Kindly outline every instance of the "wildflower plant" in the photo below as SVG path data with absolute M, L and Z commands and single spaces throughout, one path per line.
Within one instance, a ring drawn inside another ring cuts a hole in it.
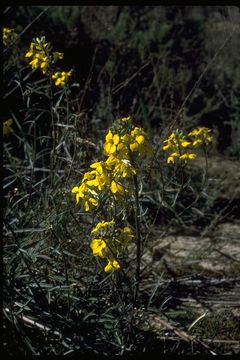
M 24 55 L 31 60 L 29 63 L 32 67 L 32 69 L 37 69 L 37 68 L 41 70 L 42 74 L 48 76 L 50 80 L 54 80 L 55 86 L 60 87 L 64 87 L 68 81 L 72 74 L 72 70 L 67 72 L 63 71 L 55 71 L 55 63 L 59 60 L 63 60 L 64 54 L 60 52 L 53 52 L 50 42 L 47 42 L 45 36 L 43 36 L 40 38 L 37 37 L 31 42 L 29 51 Z
M 146 155 L 152 154 L 152 149 L 150 144 L 147 139 L 143 129 L 131 125 L 130 117 L 127 118 L 123 118 L 116 121 L 107 134 L 105 138 L 105 142 L 103 146 L 103 152 L 107 160 L 103 161 L 95 162 L 89 166 L 92 170 L 84 173 L 80 186 L 73 187 L 72 192 L 76 194 L 76 202 L 78 203 L 80 198 L 84 204 L 85 211 L 89 211 L 91 206 L 99 206 L 100 195 L 104 193 L 110 195 L 109 199 L 110 205 L 114 205 L 114 201 L 124 196 L 131 195 L 133 192 L 133 184 L 130 180 L 137 174 L 136 164 L 136 160 Z
M 120 269 L 120 264 L 118 258 L 118 256 L 125 247 L 130 243 L 134 236 L 131 228 L 127 226 L 123 227 L 125 228 L 116 227 L 115 219 L 111 221 L 101 221 L 92 229 L 91 234 L 93 238 L 91 242 L 90 246 L 94 255 L 107 260 L 107 264 L 104 269 L 105 272 L 107 272 Z
M 186 134 L 181 130 L 177 129 L 171 133 L 169 137 L 163 141 L 164 145 L 161 150 L 168 152 L 167 163 L 172 164 L 179 162 L 182 164 L 186 164 L 190 160 L 195 160 L 197 156 L 196 151 L 197 147 L 209 145 L 212 141 L 211 130 L 205 127 L 199 127 Z
M 206 127 L 197 127 L 197 128 L 188 133 L 188 137 L 190 137 L 192 141 L 192 145 L 193 147 L 197 147 L 201 145 L 205 146 L 210 144 L 212 141 L 211 129 L 210 129 Z
M 9 196 L 15 208 L 14 221 L 10 218 L 8 231 L 14 234 L 19 226 L 21 235 L 36 227 L 36 247 L 32 237 L 26 237 L 22 243 L 18 242 L 19 255 L 14 248 L 12 253 L 17 264 L 21 255 L 25 265 L 21 269 L 19 279 L 30 276 L 32 289 L 26 281 L 28 293 L 36 288 L 40 291 L 44 300 L 43 313 L 49 315 L 60 297 L 67 312 L 66 319 L 71 319 L 73 309 L 79 312 L 79 305 L 85 296 L 91 295 L 90 287 L 86 290 L 78 290 L 82 284 L 75 272 L 72 259 L 77 259 L 74 264 L 81 269 L 82 264 L 79 265 L 79 238 L 86 238 L 89 251 L 82 262 L 86 273 L 85 282 L 89 285 L 93 279 L 97 283 L 100 276 L 92 268 L 92 255 L 109 280 L 108 287 L 113 283 L 113 294 L 106 296 L 108 300 L 120 293 L 123 287 L 120 280 L 124 279 L 129 287 L 132 302 L 123 301 L 113 308 L 113 319 L 116 321 L 115 308 L 119 308 L 125 316 L 130 314 L 132 320 L 133 309 L 137 302 L 139 292 L 141 259 L 143 252 L 144 239 L 140 230 L 141 208 L 140 185 L 144 184 L 143 173 L 145 159 L 150 158 L 157 164 L 159 173 L 164 167 L 171 171 L 176 163 L 181 168 L 196 159 L 198 149 L 207 147 L 212 141 L 211 130 L 202 126 L 187 133 L 178 129 L 174 131 L 164 140 L 161 153 L 158 159 L 145 131 L 142 127 L 135 125 L 131 116 L 120 118 L 106 131 L 100 157 L 91 162 L 79 181 L 71 190 L 80 209 L 76 213 L 69 208 L 70 194 L 66 194 L 69 179 L 86 161 L 82 159 L 83 155 L 75 145 L 79 139 L 76 129 L 80 122 L 72 103 L 77 103 L 78 99 L 69 102 L 70 90 L 68 86 L 74 70 L 66 71 L 58 68 L 58 63 L 65 55 L 60 52 L 54 52 L 51 45 L 44 37 L 33 39 L 25 56 L 31 68 L 43 75 L 43 79 L 35 84 L 19 80 L 24 102 L 24 118 L 19 120 L 14 114 L 6 116 L 3 126 L 4 139 L 9 140 L 8 134 L 22 141 L 26 157 L 24 164 L 26 171 L 23 177 L 18 175 L 23 166 L 17 154 L 13 156 L 10 142 L 4 145 L 5 155 L 13 169 L 7 181 L 6 189 L 15 181 L 18 185 Z M 3 34 L 4 46 L 11 44 L 16 37 L 13 30 L 5 29 Z M 37 125 L 39 120 L 47 123 L 46 133 L 41 133 Z M 32 209 L 28 217 L 22 216 L 22 199 L 25 206 Z M 87 214 L 88 223 L 79 222 L 77 215 Z M 109 319 L 109 305 L 106 301 L 106 324 Z M 31 307 L 34 292 L 25 302 Z M 10 270 L 15 261 L 5 261 Z M 35 104 L 31 96 L 35 92 L 38 96 Z M 162 161 L 164 153 L 168 153 L 166 164 Z M 38 94 L 46 95 L 42 103 Z M 118 335 L 115 325 L 112 325 L 113 333 Z M 37 178 L 36 172 L 42 170 L 43 174 Z M 84 319 L 89 317 L 90 312 L 82 315 Z M 62 89 L 54 93 L 53 86 Z M 164 186 L 162 193 L 165 202 L 166 197 Z M 122 351 L 124 342 L 118 339 Z M 72 217 L 77 226 L 72 228 Z M 156 176 L 156 182 L 161 183 L 160 177 Z M 40 85 L 48 79 L 48 85 Z M 81 136 L 87 136 L 89 128 Z M 132 261 L 132 249 L 134 249 L 134 261 Z M 119 324 L 124 328 L 119 315 Z M 32 216 L 35 212 L 40 216 Z M 81 241 L 81 251 L 84 246 Z M 17 217 L 21 220 L 20 226 Z M 76 228 L 79 232 L 76 237 Z M 82 162 L 78 163 L 79 157 Z
M 136 301 L 140 277 L 140 267 L 142 243 L 141 239 L 139 217 L 140 210 L 139 203 L 139 189 L 140 161 L 145 157 L 152 156 L 154 153 L 153 148 L 149 141 L 143 128 L 134 125 L 131 116 L 117 119 L 107 132 L 102 150 L 104 159 L 90 164 L 90 170 L 84 173 L 79 186 L 74 186 L 71 191 L 75 196 L 77 204 L 81 204 L 86 212 L 93 212 L 95 217 L 100 219 L 91 232 L 91 237 L 90 247 L 94 256 L 105 260 L 104 271 L 109 272 L 119 270 L 123 270 L 121 258 L 123 252 L 131 242 L 136 241 L 136 276 L 135 299 Z M 164 140 L 162 150 L 168 152 L 167 164 L 170 165 L 178 162 L 181 166 L 185 166 L 188 162 L 196 159 L 196 149 L 211 142 L 210 129 L 204 128 L 198 128 L 186 134 L 181 130 L 176 130 L 172 132 L 168 138 Z M 119 227 L 117 224 L 126 222 L 128 208 L 134 204 L 135 218 L 135 231 L 127 224 Z M 109 210 L 106 219 L 106 206 Z
M 141 245 L 139 220 L 138 183 L 139 162 L 142 158 L 153 154 L 153 149 L 143 129 L 133 125 L 131 116 L 116 120 L 106 134 L 103 149 L 104 160 L 92 163 L 90 166 L 91 170 L 84 173 L 80 185 L 72 188 L 72 192 L 76 197 L 76 203 L 81 202 L 87 212 L 94 210 L 98 213 L 101 213 L 102 207 L 108 206 L 111 219 L 103 219 L 94 227 L 91 233 L 91 241 L 90 245 L 93 255 L 108 261 L 104 268 L 105 273 L 122 269 L 120 258 L 123 250 L 135 239 L 137 244 L 137 261 L 136 282 L 139 283 L 140 259 L 140 249 Z M 130 201 L 135 201 L 135 211 L 136 215 L 135 230 L 135 234 L 130 226 L 127 224 L 121 226 L 116 225 L 119 223 L 123 224 L 126 220 L 126 212 Z M 135 299 L 138 291 L 138 284 L 135 293 Z

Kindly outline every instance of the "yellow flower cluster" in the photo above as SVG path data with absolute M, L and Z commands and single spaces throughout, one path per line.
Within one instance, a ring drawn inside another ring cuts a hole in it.
M 85 173 L 79 187 L 75 186 L 71 191 L 76 194 L 76 202 L 78 203 L 80 199 L 84 202 L 85 211 L 89 211 L 93 207 L 98 206 L 100 193 L 104 191 L 110 191 L 111 194 L 117 197 L 124 195 L 131 194 L 132 189 L 130 185 L 125 183 L 125 179 L 133 176 L 136 174 L 136 170 L 132 163 L 132 159 L 134 154 L 141 157 L 152 153 L 152 149 L 146 138 L 144 131 L 141 128 L 130 125 L 130 116 L 116 121 L 113 127 L 106 136 L 104 146 L 104 153 L 107 157 L 106 161 L 96 162 L 89 166 L 94 170 Z
M 204 127 L 199 127 L 188 133 L 188 136 L 192 138 L 192 145 L 195 147 L 199 145 L 207 145 L 211 143 L 212 141 L 211 129 Z
M 190 160 L 196 159 L 195 149 L 201 145 L 207 145 L 212 141 L 211 130 L 205 127 L 198 127 L 192 131 L 187 134 L 188 135 L 184 134 L 182 130 L 177 129 L 164 141 L 165 145 L 162 147 L 163 151 L 170 151 L 167 159 L 168 164 L 174 163 L 178 161 L 186 163 Z
M 30 49 L 25 55 L 26 58 L 31 58 L 30 64 L 33 69 L 39 68 L 45 76 L 46 73 L 50 78 L 54 80 L 56 86 L 61 87 L 65 86 L 69 78 L 72 74 L 72 69 L 68 72 L 57 72 L 53 73 L 53 67 L 55 63 L 59 60 L 63 59 L 64 54 L 60 52 L 52 52 L 52 48 L 50 43 L 46 41 L 45 35 L 44 37 L 33 39 L 33 41 L 30 45 Z
M 72 74 L 72 70 L 68 71 L 70 72 L 56 72 L 52 75 L 52 79 L 55 81 L 55 85 L 61 87 L 65 86 L 68 80 L 68 79 Z
M 124 195 L 131 195 L 133 192 L 133 186 L 126 180 L 136 175 L 137 171 L 135 165 L 137 158 L 152 154 L 153 151 L 142 128 L 133 126 L 129 117 L 116 120 L 113 125 L 106 135 L 103 150 L 106 160 L 96 162 L 90 165 L 91 170 L 86 172 L 83 176 L 80 185 L 72 188 L 72 193 L 75 194 L 77 204 L 81 200 L 86 212 L 100 205 L 100 199 L 106 194 L 109 202 L 116 204 L 113 200 L 121 200 Z M 91 233 L 93 237 L 90 246 L 94 255 L 107 260 L 107 264 L 104 269 L 107 272 L 120 269 L 120 265 L 117 259 L 119 254 L 134 237 L 131 229 L 127 226 L 122 228 L 116 227 L 115 220 L 110 221 L 101 221 L 94 227 Z
M 127 246 L 134 236 L 131 229 L 127 226 L 123 228 L 116 227 L 115 221 L 113 220 L 111 221 L 101 221 L 92 229 L 91 233 L 93 238 L 90 244 L 91 250 L 92 248 L 93 255 L 107 260 L 107 264 L 104 269 L 105 272 L 109 272 L 113 270 L 117 270 L 120 269 L 120 265 L 117 259 L 118 254 Z
M 6 28 L 4 26 L 3 31 L 3 44 L 6 46 L 10 46 L 17 37 L 18 36 L 16 32 L 15 33 L 14 29 Z

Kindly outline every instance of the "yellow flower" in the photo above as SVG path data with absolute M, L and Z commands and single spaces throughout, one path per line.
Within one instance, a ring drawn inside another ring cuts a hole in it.
M 33 52 L 32 51 L 28 51 L 25 56 L 26 57 L 32 57 L 33 56 Z
M 188 157 L 190 160 L 194 160 L 196 158 L 196 154 L 192 153 L 188 154 Z
M 49 47 L 49 43 L 44 42 L 46 41 L 44 36 L 43 38 L 34 40 L 35 41 L 30 44 L 30 49 L 25 55 L 26 58 L 31 58 L 33 59 L 29 62 L 33 69 L 34 69 L 39 67 L 43 73 L 44 74 L 48 71 L 52 64 L 51 55 Z
M 207 145 L 212 142 L 212 136 L 210 135 L 211 131 L 212 130 L 206 127 L 199 127 L 193 130 L 194 131 L 189 132 L 188 136 L 192 137 L 194 138 L 193 145 L 193 146 L 197 146 L 203 144 Z
M 130 147 L 131 151 L 137 151 L 139 149 L 139 145 L 144 143 L 145 139 L 144 138 L 142 129 L 135 127 L 131 132 L 131 140 Z
M 92 248 L 93 254 L 94 256 L 98 256 L 102 258 L 104 258 L 106 254 L 106 244 L 104 240 L 100 239 L 93 239 L 90 244 L 91 250 Z
M 176 138 L 175 140 L 176 136 L 174 131 L 168 138 L 169 139 L 167 139 L 162 142 L 167 144 L 162 147 L 163 151 L 167 151 L 165 150 L 173 148 L 176 144 Z
M 173 153 L 168 157 L 167 162 L 168 164 L 173 163 L 175 162 L 175 158 L 177 158 L 181 155 L 180 154 L 176 152 L 174 153 Z
M 168 138 L 168 139 L 164 140 L 165 145 L 162 147 L 163 151 L 170 150 L 171 152 L 167 159 L 167 163 L 169 164 L 173 164 L 178 160 L 184 160 L 185 162 L 188 160 L 194 160 L 197 156 L 193 153 L 186 152 L 182 150 L 189 147 L 194 146 L 194 142 L 189 141 L 187 137 L 183 132 L 184 131 L 176 129 Z M 192 134 L 196 134 L 196 132 L 192 132 Z
M 119 143 L 119 135 L 117 134 L 112 134 L 111 130 L 109 130 L 108 134 L 107 134 L 105 139 L 106 141 L 104 145 L 104 150 L 106 155 L 108 155 L 116 153 L 117 147 L 117 146 Z
M 115 221 L 113 220 L 108 222 L 106 221 L 102 221 L 97 224 L 92 230 L 91 233 L 98 232 L 100 229 L 111 226 L 115 224 Z
M 120 269 L 120 266 L 117 260 L 113 259 L 109 259 L 108 262 L 109 263 L 105 266 L 104 270 L 105 272 L 109 272 L 113 270 L 117 270 Z
M 194 137 L 199 136 L 200 133 L 198 128 L 196 129 L 195 129 L 188 133 L 189 136 L 193 136 Z
M 11 119 L 9 119 L 4 122 L 3 123 L 3 135 L 7 135 L 13 132 L 12 126 L 13 122 L 13 120 Z
M 89 188 L 85 182 L 82 182 L 80 186 L 78 187 L 76 186 L 72 188 L 71 192 L 76 194 L 76 201 L 77 205 L 79 202 L 79 198 L 80 200 L 81 198 L 85 208 L 85 211 L 89 211 L 92 205 L 93 206 L 95 207 L 98 206 L 98 201 L 94 196 L 98 195 L 97 194 Z
M 124 188 L 120 183 L 113 180 L 111 183 L 110 189 L 113 194 L 114 194 L 118 193 L 122 195 L 123 193 L 124 195 Z
M 37 67 L 39 62 L 39 59 L 35 57 L 30 63 L 30 65 L 31 65 L 33 69 Z
M 132 152 L 137 152 L 137 155 L 141 157 L 144 156 L 150 156 L 153 154 L 153 150 L 152 147 L 148 141 L 146 141 L 145 136 L 145 134 L 142 128 L 136 127 L 131 131 L 131 136 L 130 143 L 129 147 Z
M 46 42 L 45 36 L 40 38 L 33 39 L 33 42 L 31 42 L 29 51 L 25 55 L 26 58 L 32 58 L 30 64 L 33 69 L 38 68 L 42 71 L 43 74 L 48 74 L 49 77 L 53 71 L 53 67 L 54 63 L 60 59 L 63 59 L 64 54 L 60 52 L 52 52 L 50 43 Z M 55 85 L 61 87 L 65 85 L 72 73 L 72 70 L 68 72 L 56 72 L 52 75 L 52 79 L 55 79 Z
M 197 139 L 193 141 L 193 146 L 197 146 L 202 144 L 202 139 Z
M 52 75 L 52 79 L 55 80 L 55 86 L 61 87 L 65 86 L 68 80 L 68 79 L 72 74 L 72 70 L 68 71 L 70 72 L 57 72 Z
M 181 161 L 182 160 L 194 160 L 196 158 L 196 154 L 192 153 L 187 153 L 180 156 Z
M 77 186 L 76 186 L 72 188 L 71 192 L 73 193 L 77 193 L 79 191 L 79 187 Z
M 121 159 L 119 160 L 118 158 L 111 156 L 107 159 L 106 163 L 110 166 L 112 167 L 112 173 L 114 178 L 121 178 L 121 177 L 125 178 L 130 177 L 136 174 L 136 170 L 135 169 L 132 165 L 130 161 L 126 159 Z
M 87 185 L 83 183 L 83 184 L 80 185 L 80 187 L 75 186 L 71 191 L 72 193 L 76 193 L 76 202 L 78 205 L 79 199 L 79 198 L 83 198 L 87 195 L 85 195 L 85 191 L 87 190 Z
M 166 144 L 168 145 L 164 145 L 162 148 L 164 152 L 165 151 L 169 148 L 170 148 L 171 145 L 170 144 Z M 165 139 L 165 141 L 166 141 L 166 140 Z
M 93 205 L 94 207 L 98 206 L 98 202 L 95 198 L 91 197 L 82 199 L 84 200 L 85 211 L 89 212 L 88 211 L 90 210 L 90 206 Z
M 107 272 L 120 269 L 120 264 L 115 258 L 115 254 L 118 254 L 123 248 L 127 246 L 129 242 L 134 238 L 133 233 L 130 227 L 126 226 L 123 228 L 116 228 L 114 219 L 110 221 L 101 221 L 92 229 L 91 233 L 94 237 L 90 245 L 94 256 L 98 256 L 102 258 L 107 258 L 108 262 L 104 269 L 106 273 Z
M 125 134 L 121 137 L 122 143 L 127 145 L 128 144 L 131 142 L 131 135 L 127 133 Z
M 121 121 L 127 123 L 125 122 L 129 122 L 131 118 L 131 116 L 126 117 L 122 118 L 121 117 Z
M 45 75 L 46 71 L 47 73 L 48 64 L 49 63 L 45 60 L 41 63 L 40 67 Z
M 94 169 L 96 169 L 90 172 L 93 176 L 87 183 L 89 186 L 93 186 L 97 187 L 99 191 L 103 190 L 106 186 L 110 184 L 110 175 L 108 171 L 107 170 L 106 163 L 102 161 L 94 163 L 93 164 L 89 166 Z
M 180 143 L 183 148 L 184 146 L 184 148 L 189 146 L 190 144 L 191 146 L 191 142 L 184 140 L 183 139 Z
M 84 173 L 82 182 L 88 182 L 89 180 L 93 180 L 95 176 L 95 173 L 93 171 L 89 171 L 85 173 Z

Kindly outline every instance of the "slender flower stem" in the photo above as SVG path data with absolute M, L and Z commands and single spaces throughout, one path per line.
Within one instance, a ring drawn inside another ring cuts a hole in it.
M 134 303 L 136 303 L 138 295 L 139 290 L 140 278 L 140 273 L 141 253 L 141 241 L 140 230 L 139 213 L 140 215 L 139 206 L 139 194 L 138 196 L 139 191 L 138 180 L 137 175 L 134 175 L 133 179 L 134 181 L 135 201 L 135 216 L 136 236 L 136 246 L 137 244 L 136 253 L 137 257 L 136 272 L 136 285 L 135 290 Z

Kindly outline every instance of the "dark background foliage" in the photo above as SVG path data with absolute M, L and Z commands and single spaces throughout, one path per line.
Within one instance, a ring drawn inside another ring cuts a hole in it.
M 240 77 L 238 69 L 239 49 L 237 43 L 239 36 L 239 11 L 238 7 L 219 6 L 118 6 L 50 6 L 39 19 L 34 19 L 45 10 L 46 6 L 28 6 L 10 7 L 3 19 L 4 25 L 15 28 L 19 34 L 32 22 L 31 26 L 23 34 L 21 38 L 24 49 L 33 37 L 44 35 L 52 44 L 54 49 L 64 52 L 65 57 L 62 63 L 67 68 L 72 66 L 75 70 L 75 79 L 80 83 L 81 89 L 86 85 L 86 81 L 91 77 L 82 106 L 88 110 L 88 116 L 104 119 L 104 128 L 117 116 L 133 113 L 140 120 L 155 130 L 171 121 L 184 102 L 184 110 L 176 120 L 187 127 L 197 124 L 212 127 L 218 134 L 217 150 L 232 156 L 239 156 L 239 108 L 238 104 Z M 191 97 L 185 99 L 191 91 Z
M 178 338 L 170 340 L 168 331 L 163 332 L 163 341 L 140 326 L 141 321 L 129 299 L 128 289 L 120 274 L 115 283 L 100 270 L 101 266 L 90 254 L 89 233 L 92 222 L 91 216 L 85 214 L 80 206 L 75 205 L 70 189 L 78 183 L 92 160 L 101 159 L 102 142 L 108 128 L 117 117 L 133 115 L 136 124 L 144 127 L 156 148 L 169 133 L 171 127 L 189 131 L 198 125 L 212 128 L 214 140 L 210 154 L 219 160 L 209 164 L 209 180 L 202 189 L 202 167 L 197 165 L 186 169 L 185 178 L 191 180 L 180 195 L 177 191 L 179 173 L 171 174 L 172 169 L 162 166 L 163 159 L 156 159 L 153 168 L 161 171 L 146 183 L 140 200 L 142 220 L 141 229 L 146 246 L 145 256 L 152 250 L 151 262 L 147 264 L 142 286 L 136 310 L 149 309 L 185 329 L 199 317 L 199 311 L 182 302 L 189 296 L 192 302 L 204 295 L 211 312 L 194 329 L 193 334 L 212 339 L 220 336 L 225 326 L 225 340 L 237 339 L 239 333 L 237 315 L 213 309 L 215 298 L 222 299 L 222 290 L 238 291 L 237 282 L 232 276 L 239 271 L 237 256 L 231 259 L 230 273 L 224 274 L 230 257 L 220 258 L 222 272 L 210 274 L 198 266 L 221 242 L 215 233 L 215 226 L 228 218 L 230 227 L 225 238 L 231 247 L 237 237 L 235 227 L 239 218 L 239 166 L 240 144 L 239 101 L 240 81 L 239 60 L 240 56 L 239 35 L 240 11 L 236 6 L 25 6 L 7 6 L 3 12 L 3 26 L 14 28 L 19 35 L 17 42 L 4 51 L 3 101 L 2 120 L 13 118 L 14 133 L 4 137 L 3 180 L 4 220 L 4 350 L 9 354 L 65 355 L 69 353 L 119 355 L 126 353 L 137 354 L 144 352 L 195 354 L 204 350 L 191 342 L 180 343 Z M 64 70 L 74 69 L 71 89 L 52 113 L 53 106 L 59 99 L 59 93 L 55 91 L 50 103 L 49 86 L 39 70 L 32 72 L 24 55 L 28 51 L 32 38 L 43 36 L 52 43 L 53 50 L 64 52 L 64 59 L 57 65 Z M 180 267 L 175 257 L 172 268 L 165 260 L 163 248 L 153 250 L 169 234 L 183 234 L 182 243 L 194 235 L 195 248 L 208 234 L 207 247 L 190 255 L 190 261 L 183 259 Z M 134 263 L 130 257 L 126 261 L 126 268 L 131 271 Z M 162 191 L 164 177 L 170 189 Z M 134 225 L 134 218 L 130 212 L 128 222 Z M 226 353 L 228 349 L 221 345 L 219 352 Z M 225 172 L 231 181 L 225 182 Z M 159 259 L 160 270 L 155 266 Z M 232 305 L 237 295 L 234 291 Z M 39 325 L 29 324 L 29 319 Z

